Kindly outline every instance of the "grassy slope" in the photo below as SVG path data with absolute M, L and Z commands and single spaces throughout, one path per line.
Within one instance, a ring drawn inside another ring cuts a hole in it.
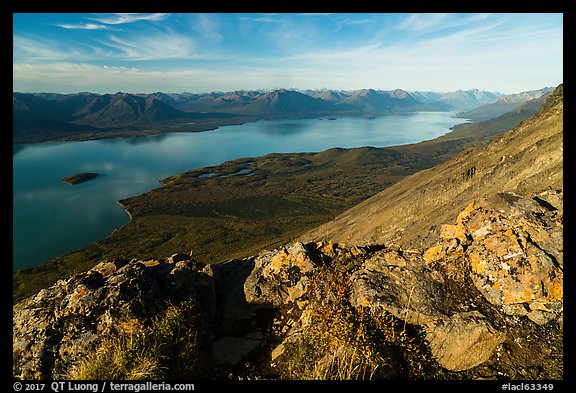
M 562 188 L 563 174 L 563 107 L 561 89 L 559 94 L 544 105 L 548 107 L 545 112 L 524 121 L 511 131 L 491 140 L 486 149 L 468 149 L 447 162 L 409 177 L 342 214 L 333 221 L 326 223 L 301 237 L 306 241 L 324 239 L 341 242 L 360 243 L 375 243 L 402 242 L 404 247 L 425 246 L 434 238 L 440 225 L 454 220 L 457 214 L 473 200 L 498 192 L 516 192 L 527 195 L 535 195 L 548 189 Z M 499 116 L 493 123 L 508 121 Z M 472 124 L 469 128 L 473 129 L 480 126 Z

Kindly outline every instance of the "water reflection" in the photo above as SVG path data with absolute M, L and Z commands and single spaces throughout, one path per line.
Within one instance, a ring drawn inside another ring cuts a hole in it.
M 263 134 L 270 136 L 279 137 L 291 137 L 304 132 L 311 127 L 310 125 L 302 123 L 273 123 L 269 124 L 265 124 L 265 126 L 260 128 Z
M 17 144 L 13 144 L 13 156 L 17 155 L 17 154 L 26 149 L 28 145 Z
M 444 134 L 454 124 L 465 120 L 451 118 L 449 113 L 422 113 L 381 116 L 374 119 L 357 118 L 339 118 L 335 121 L 312 119 L 249 122 L 242 125 L 221 127 L 217 130 L 197 133 L 175 133 L 132 138 L 104 139 L 81 142 L 42 143 L 30 145 L 13 145 L 13 220 L 14 246 L 13 269 L 30 267 L 52 257 L 72 251 L 109 235 L 114 229 L 128 221 L 128 217 L 116 201 L 140 194 L 160 186 L 159 181 L 172 175 L 201 167 L 215 166 L 225 161 L 243 157 L 257 157 L 270 153 L 323 151 L 335 147 L 386 146 L 417 142 Z M 61 179 L 77 172 L 96 172 L 102 175 L 91 181 L 73 186 L 62 184 Z M 235 175 L 251 175 L 246 170 Z
M 170 137 L 171 133 L 161 133 L 163 134 L 150 135 L 131 137 L 104 139 L 98 140 L 105 144 L 123 144 L 127 145 L 134 146 L 153 143 L 160 143 L 164 140 Z

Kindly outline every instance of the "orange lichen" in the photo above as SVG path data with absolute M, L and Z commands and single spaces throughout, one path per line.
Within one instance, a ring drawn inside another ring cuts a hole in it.
M 486 262 L 478 252 L 473 252 L 469 255 L 469 259 L 471 266 L 472 269 L 475 273 L 480 274 L 484 273 L 486 269 Z
M 424 253 L 423 257 L 426 263 L 430 263 L 431 262 L 439 259 L 446 256 L 446 254 L 443 250 L 443 249 L 442 245 L 438 245 L 430 248 Z
M 532 301 L 534 297 L 534 293 L 530 290 L 531 289 L 525 288 L 521 296 L 521 301 L 526 302 Z
M 563 300 L 563 281 L 561 277 L 557 277 L 547 286 L 547 290 L 548 294 L 547 299 L 550 301 Z
M 72 297 L 75 299 L 78 299 L 86 295 L 88 291 L 86 288 L 80 287 Z
M 441 226 L 441 238 L 445 240 L 452 239 L 457 239 L 466 240 L 466 230 L 463 225 L 460 224 L 456 225 L 452 225 L 446 224 Z
M 505 290 L 503 292 L 504 299 L 504 303 L 507 304 L 517 303 L 515 298 L 509 291 Z
M 474 202 L 472 202 L 458 215 L 457 219 L 457 223 L 460 225 L 462 225 L 462 220 L 468 216 L 474 209 Z
M 271 263 L 271 267 L 275 270 L 279 270 L 282 266 L 289 264 L 290 260 L 290 254 L 289 254 L 284 250 L 280 250 L 272 259 Z

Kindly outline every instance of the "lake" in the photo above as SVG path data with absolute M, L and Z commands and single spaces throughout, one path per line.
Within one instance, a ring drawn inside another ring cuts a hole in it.
M 114 229 L 128 222 L 128 216 L 115 201 L 143 193 L 159 186 L 159 180 L 175 174 L 202 167 L 217 165 L 225 161 L 243 157 L 255 157 L 270 153 L 317 152 L 336 147 L 348 148 L 366 146 L 380 147 L 407 144 L 435 138 L 448 132 L 451 126 L 467 121 L 454 117 L 452 112 L 419 112 L 388 115 L 369 119 L 358 117 L 327 119 L 308 119 L 263 121 L 223 127 L 217 130 L 197 133 L 178 133 L 132 138 L 120 138 L 78 142 L 51 142 L 13 146 L 13 270 L 25 269 L 44 262 L 53 257 L 73 251 L 108 236 Z M 94 179 L 74 186 L 65 184 L 60 180 L 79 172 L 96 172 L 101 175 Z

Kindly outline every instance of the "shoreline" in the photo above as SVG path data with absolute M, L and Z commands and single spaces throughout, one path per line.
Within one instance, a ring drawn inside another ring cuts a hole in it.
M 254 116 L 249 116 L 245 119 L 233 117 L 234 121 L 221 123 L 217 121 L 202 123 L 193 123 L 199 128 L 195 129 L 189 129 L 190 123 L 183 124 L 179 123 L 160 126 L 156 129 L 119 129 L 103 130 L 100 132 L 87 132 L 69 135 L 51 137 L 42 139 L 38 139 L 33 136 L 20 138 L 15 141 L 13 136 L 13 146 L 31 144 L 52 142 L 56 143 L 63 142 L 78 142 L 122 138 L 134 138 L 150 136 L 167 135 L 173 133 L 198 133 L 218 130 L 222 127 L 240 125 L 253 122 L 264 121 L 295 120 L 299 120 L 320 119 L 316 116 L 279 118 L 261 118 Z M 365 114 L 341 114 L 336 118 L 326 118 L 326 120 L 335 120 L 347 118 L 365 118 L 369 120 L 384 116 L 417 113 L 436 113 L 440 112 L 445 113 L 455 111 L 421 111 L 384 113 L 367 117 Z M 454 115 L 450 118 L 460 119 Z M 176 130 L 170 128 L 181 128 Z
M 122 204 L 120 200 L 117 200 L 116 203 L 125 211 L 129 218 L 129 222 L 131 222 L 133 221 L 133 217 L 132 215 L 126 206 Z M 113 230 L 115 231 L 117 230 L 121 227 L 118 227 Z M 127 224 L 122 224 L 125 225 Z
M 128 250 L 132 253 L 144 250 L 148 253 L 163 247 L 170 247 L 190 241 L 200 241 L 209 232 L 214 230 L 212 220 L 228 217 L 238 218 L 247 207 L 259 203 L 252 195 L 252 202 L 247 203 L 243 201 L 240 205 L 240 209 L 224 215 L 207 219 L 197 216 L 199 209 L 204 212 L 224 210 L 238 205 L 238 196 L 247 191 L 246 185 L 234 185 L 233 192 L 229 189 L 217 191 L 222 193 L 222 200 L 214 205 L 182 205 L 184 200 L 167 207 L 165 199 L 156 199 L 161 205 L 137 205 L 154 194 L 166 192 L 168 186 L 162 181 L 163 186 L 148 193 L 131 198 L 130 201 L 141 214 L 134 218 L 128 207 L 129 203 L 116 202 L 125 211 L 129 218 L 128 223 L 114 229 L 108 237 L 93 242 L 82 249 L 61 255 L 34 267 L 14 272 L 14 296 L 19 299 L 50 284 L 51 280 L 60 278 L 66 275 L 69 269 L 86 270 L 96 261 L 124 256 L 133 257 L 122 250 Z M 437 165 L 465 148 L 484 143 L 486 137 L 491 137 L 498 133 L 494 129 L 502 126 L 500 121 L 489 121 L 472 124 L 463 123 L 456 128 L 451 127 L 449 132 L 435 138 L 415 143 L 379 148 L 371 148 L 374 152 L 401 154 L 394 159 L 394 165 L 403 167 L 400 172 L 395 170 L 386 175 L 386 180 L 380 180 L 380 184 L 386 188 L 398 181 L 403 177 L 417 171 Z M 312 191 L 311 188 L 317 188 L 314 198 L 334 190 L 334 186 L 347 188 L 346 182 L 351 182 L 346 190 L 339 191 L 341 195 L 351 192 L 366 196 L 381 190 L 361 191 L 355 187 L 365 187 L 374 184 L 374 173 L 382 176 L 381 170 L 372 169 L 361 178 L 349 171 L 340 169 L 340 172 L 326 173 L 314 178 L 312 183 L 302 184 L 300 188 L 301 192 Z M 306 178 L 306 174 L 296 176 L 284 175 L 280 172 L 286 168 L 286 161 L 294 157 L 329 156 L 337 151 L 353 154 L 367 148 L 330 149 L 315 153 L 281 153 L 265 155 L 268 160 L 277 161 L 281 170 L 274 175 L 281 181 L 284 192 L 286 181 L 301 181 Z M 222 248 L 235 244 L 237 254 L 255 247 L 254 243 L 265 240 L 250 237 L 243 239 L 243 243 L 236 244 L 237 240 L 228 240 L 219 233 L 205 239 L 212 250 L 210 259 L 221 258 L 215 254 L 226 252 Z M 281 218 L 277 223 L 286 231 L 284 235 L 275 235 L 275 240 L 284 241 L 286 236 L 294 238 L 310 230 L 309 225 L 317 226 L 330 217 L 321 218 L 316 216 L 317 222 L 305 224 L 301 222 L 291 223 L 290 219 Z M 261 178 L 257 175 L 248 177 L 241 176 L 201 179 L 191 179 L 187 171 L 165 178 L 178 182 L 189 183 L 192 188 L 191 192 L 198 192 L 197 181 L 234 181 L 234 179 L 251 179 L 250 182 L 259 180 L 267 183 L 266 177 Z M 185 227 L 175 227 L 198 217 L 200 221 L 190 227 L 186 224 L 188 240 L 183 243 L 175 241 L 183 234 L 175 232 Z M 312 209 L 316 215 L 318 203 L 331 202 L 327 200 L 310 200 L 300 205 L 306 209 Z M 266 214 L 275 214 L 274 211 L 285 207 L 271 204 L 269 199 L 264 205 Z M 178 217 L 178 221 L 170 222 L 154 218 L 154 214 Z M 295 200 L 304 201 L 299 193 L 282 203 L 288 206 Z M 392 165 L 388 158 L 387 163 L 374 161 L 374 165 L 389 169 Z M 255 191 L 257 199 L 262 197 L 262 184 Z M 254 217 L 256 222 L 250 225 L 262 226 L 266 224 L 259 221 L 264 219 Z M 224 162 L 220 166 L 234 165 L 238 159 Z M 331 177 L 343 175 L 342 181 L 334 182 Z M 335 163 L 341 165 L 348 159 L 341 160 L 334 156 Z M 225 234 L 235 233 L 236 229 L 223 229 Z M 303 166 L 308 170 L 317 170 L 318 166 Z M 244 234 L 250 234 L 253 228 L 239 231 Z M 361 170 L 358 162 L 352 171 Z M 268 248 L 267 239 L 261 249 Z M 398 157 L 403 157 L 404 162 L 399 164 Z M 226 260 L 237 256 L 226 255 Z M 197 234 L 191 232 L 205 228 Z M 230 170 L 230 173 L 236 172 L 238 168 Z M 328 215 L 340 213 L 335 210 Z M 135 247 L 136 242 L 140 242 L 141 246 Z M 172 198 L 180 198 L 176 193 Z M 279 193 L 280 199 L 285 194 Z M 359 182 L 360 178 L 368 180 Z M 271 199 L 278 201 L 277 196 Z M 244 225 L 237 222 L 233 225 Z M 353 160 L 359 159 L 357 154 Z M 147 207 L 142 212 L 142 206 Z M 510 128 L 506 127 L 502 132 Z M 195 200 L 188 197 L 187 200 Z M 302 233 L 296 233 L 301 229 Z
M 245 119 L 238 117 L 229 122 L 212 121 L 203 123 L 193 123 L 196 127 L 190 127 L 190 123 L 175 123 L 164 125 L 160 125 L 156 128 L 148 129 L 133 129 L 129 128 L 123 129 L 102 129 L 102 131 L 81 132 L 77 134 L 73 134 L 50 137 L 33 136 L 13 137 L 13 146 L 31 144 L 53 142 L 53 143 L 66 142 L 79 142 L 120 138 L 132 138 L 161 135 L 173 133 L 193 133 L 213 131 L 225 126 L 241 125 L 247 123 L 262 120 L 254 117 L 248 117 Z

